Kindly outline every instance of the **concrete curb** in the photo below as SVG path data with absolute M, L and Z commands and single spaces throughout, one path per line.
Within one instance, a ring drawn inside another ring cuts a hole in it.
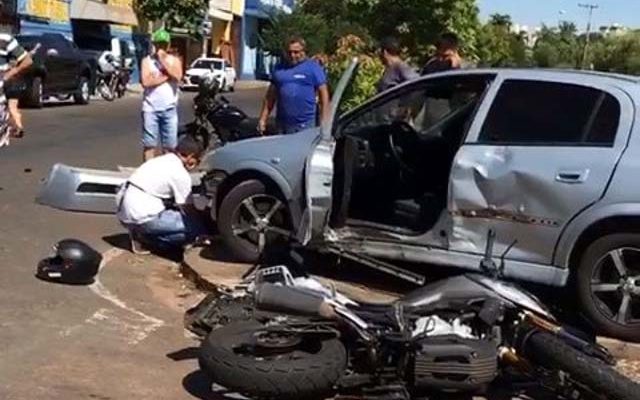
M 198 290 L 209 292 L 217 292 L 220 286 L 208 280 L 187 262 L 185 258 L 183 260 L 179 265 L 179 270 L 183 277 L 195 285 Z
M 228 280 L 225 280 L 223 276 L 220 283 L 213 282 L 211 277 L 207 277 L 198 267 L 192 265 L 188 260 L 199 256 L 192 253 L 186 253 L 184 258 L 180 265 L 180 271 L 185 279 L 189 280 L 200 290 L 211 292 L 215 292 L 219 291 L 221 287 L 229 288 Z M 615 358 L 620 360 L 624 359 L 629 360 L 640 360 L 640 344 L 624 342 L 615 339 L 600 337 L 598 343 L 607 348 Z M 341 291 L 343 289 L 338 287 L 337 290 Z M 240 268 L 241 264 L 235 264 Z M 248 269 L 250 267 L 246 266 L 244 268 Z

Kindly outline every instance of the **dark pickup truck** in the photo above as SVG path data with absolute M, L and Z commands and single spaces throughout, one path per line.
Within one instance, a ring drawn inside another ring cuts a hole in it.
M 77 104 L 88 104 L 95 80 L 95 70 L 85 54 L 72 42 L 59 34 L 43 34 L 41 35 L 18 35 L 17 40 L 25 49 L 32 51 L 37 48 L 32 54 L 34 64 L 22 79 L 24 91 L 20 100 L 22 104 L 34 107 L 41 107 L 44 100 L 50 97 L 56 97 L 60 99 L 66 99 L 72 97 Z

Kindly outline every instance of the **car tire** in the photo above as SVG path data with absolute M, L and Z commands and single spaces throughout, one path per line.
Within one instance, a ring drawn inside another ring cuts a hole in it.
M 217 213 L 217 224 L 219 232 L 225 244 L 231 252 L 233 257 L 242 262 L 253 263 L 259 259 L 259 244 L 262 237 L 265 246 L 272 246 L 282 243 L 288 243 L 292 233 L 291 213 L 286 202 L 277 190 L 270 188 L 259 180 L 254 179 L 241 182 L 229 191 L 223 199 Z M 254 213 L 262 219 L 258 220 Z
M 229 92 L 235 92 L 235 79 L 229 86 Z
M 38 76 L 34 77 L 28 90 L 26 96 L 26 102 L 28 106 L 35 108 L 42 108 L 43 102 L 43 81 L 41 77 Z
M 81 105 L 85 105 L 89 104 L 91 95 L 90 92 L 89 82 L 88 78 L 84 77 L 80 78 L 77 92 L 73 95 L 75 103 Z
M 584 312 L 593 326 L 600 334 L 627 341 L 640 342 L 640 234 L 611 234 L 600 238 L 589 245 L 582 258 L 575 277 L 579 300 Z

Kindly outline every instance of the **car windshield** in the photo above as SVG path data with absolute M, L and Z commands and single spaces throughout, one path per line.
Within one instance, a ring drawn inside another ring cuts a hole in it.
M 214 69 L 218 70 L 222 69 L 222 63 L 221 61 L 209 60 L 197 60 L 192 64 L 192 68 L 209 69 Z
M 27 50 L 30 50 L 34 48 L 41 40 L 42 39 L 38 36 L 32 35 L 20 35 L 16 37 L 16 38 L 22 47 L 23 47 Z

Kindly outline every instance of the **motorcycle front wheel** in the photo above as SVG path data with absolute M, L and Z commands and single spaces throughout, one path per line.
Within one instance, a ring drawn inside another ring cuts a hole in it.
M 253 320 L 232 323 L 211 332 L 201 344 L 199 358 L 200 367 L 214 382 L 228 389 L 254 399 L 300 400 L 325 399 L 332 395 L 333 387 L 346 370 L 347 358 L 345 347 L 338 339 L 318 340 L 283 334 L 266 332 L 262 323 Z
M 575 384 L 572 389 L 578 391 L 581 395 L 580 399 L 591 400 L 637 400 L 640 392 L 640 385 L 631 380 L 604 363 L 581 352 L 566 344 L 556 337 L 550 334 L 541 332 L 535 334 L 528 339 L 526 349 L 527 356 L 548 371 L 561 372 L 567 380 Z
M 98 84 L 97 86 L 97 90 L 98 92 L 104 100 L 109 101 L 114 101 L 115 98 L 115 94 L 111 86 L 113 85 L 109 85 L 104 79 L 101 79 Z

